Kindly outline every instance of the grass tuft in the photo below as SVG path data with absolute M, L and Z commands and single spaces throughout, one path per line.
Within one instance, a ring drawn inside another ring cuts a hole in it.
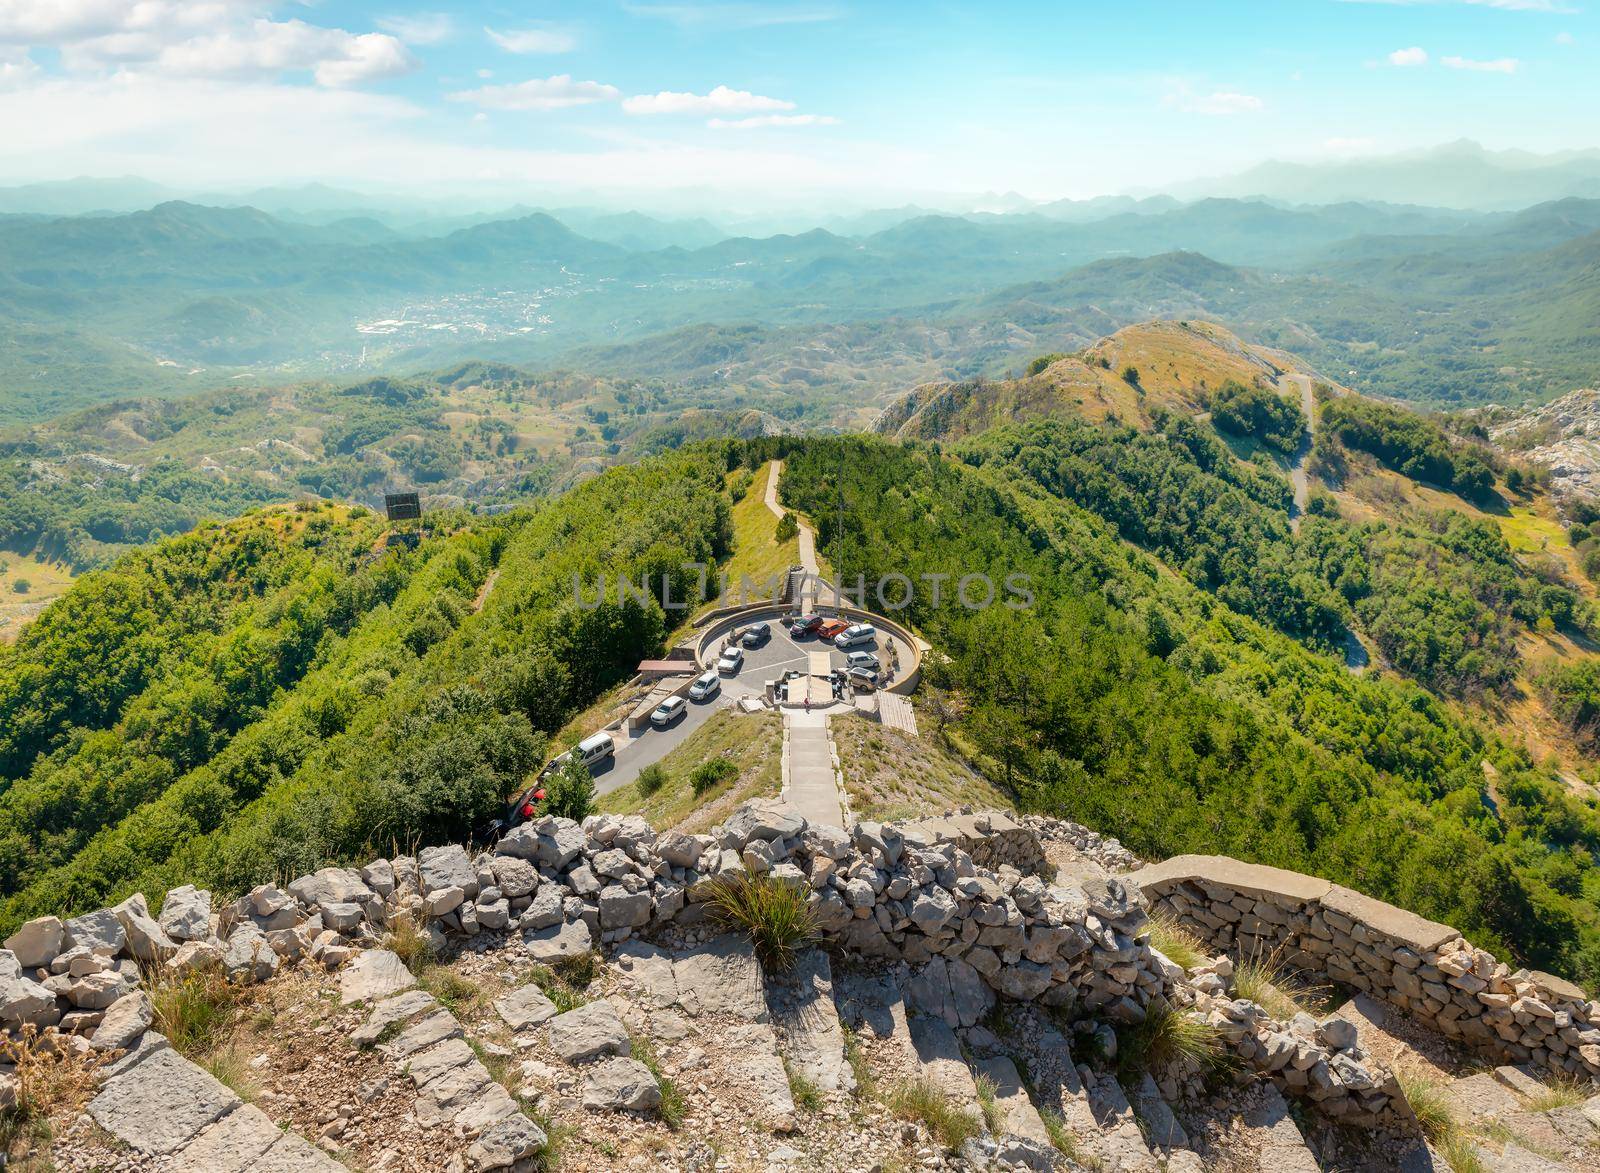
M 663 1071 L 653 1046 L 648 1040 L 632 1038 L 631 1055 L 649 1069 L 655 1079 L 661 1093 L 661 1102 L 656 1110 L 658 1118 L 669 1128 L 676 1132 L 681 1126 L 686 1114 L 686 1104 L 680 1089 Z
M 234 1092 L 245 1102 L 253 1102 L 259 1090 L 245 1053 L 239 1048 L 230 1044 L 215 1051 L 201 1064 L 211 1075 Z
M 152 1003 L 154 1027 L 167 1037 L 171 1047 L 190 1059 L 202 1058 L 217 1047 L 223 1034 L 233 1025 L 236 1008 L 243 995 L 240 987 L 232 985 L 217 972 L 201 972 L 180 979 L 162 976 L 151 982 L 148 991 Z
M 421 929 L 410 914 L 402 914 L 396 918 L 383 944 L 398 956 L 412 974 L 420 979 L 438 961 L 431 936 Z
M 1329 988 L 1312 983 L 1282 963 L 1278 950 L 1262 956 L 1254 956 L 1237 962 L 1232 980 L 1234 996 L 1256 1002 L 1276 1020 L 1287 1020 L 1302 1012 L 1317 1016 L 1325 1010 L 1329 1000 Z
M 791 967 L 799 950 L 817 939 L 818 933 L 815 916 L 807 904 L 806 891 L 767 877 L 742 872 L 714 882 L 707 906 L 713 918 L 726 927 L 742 930 L 749 937 L 764 968 L 772 972 L 781 972 Z
M 956 1106 L 948 1095 L 926 1076 L 901 1083 L 891 1090 L 887 1100 L 888 1106 L 901 1119 L 921 1123 L 947 1152 L 957 1152 L 965 1142 L 980 1135 L 984 1126 L 977 1116 Z
M 1487 1169 L 1475 1151 L 1472 1135 L 1458 1117 L 1442 1083 L 1402 1070 L 1396 1070 L 1396 1077 L 1426 1139 L 1444 1158 L 1455 1173 L 1487 1173 Z
M 46 1151 L 52 1134 L 49 1122 L 51 1116 L 79 1111 L 97 1089 L 97 1070 L 104 1059 L 85 1057 L 40 1038 L 37 1028 L 29 1024 L 12 1036 L 0 1035 L 0 1062 L 8 1066 L 15 1081 L 14 1103 L 0 1112 L 0 1167 L 32 1169 L 30 1154 Z M 20 1158 L 20 1164 L 8 1165 L 8 1158 Z
M 866 1100 L 874 1098 L 877 1092 L 876 1080 L 856 1032 L 848 1026 L 843 1026 L 843 1032 L 845 1056 L 850 1067 L 855 1085 L 854 1095 L 859 1099 Z
M 469 1015 L 485 998 L 485 991 L 481 986 L 440 965 L 432 965 L 419 976 L 419 985 L 434 996 L 442 1005 L 459 1019 Z
M 1173 1007 L 1164 1001 L 1155 1001 L 1149 1006 L 1143 1021 L 1119 1033 L 1117 1061 L 1119 1077 L 1127 1080 L 1147 1071 L 1158 1072 L 1178 1061 L 1189 1060 L 1205 1071 L 1213 1071 L 1227 1064 L 1228 1058 L 1219 1032 L 1199 1017 Z
M 1580 1105 L 1586 1102 L 1593 1089 L 1571 1077 L 1556 1077 L 1538 1094 L 1528 1098 L 1528 1111 L 1539 1113 Z
M 1208 958 L 1203 944 L 1196 936 L 1180 925 L 1176 918 L 1165 912 L 1158 912 L 1151 917 L 1149 943 L 1169 959 L 1187 971 L 1206 962 Z
M 794 1069 L 788 1060 L 784 1058 L 783 1065 L 794 1105 L 804 1111 L 817 1112 L 823 1105 L 823 1097 L 816 1085 L 802 1073 Z
M 979 1075 L 974 1082 L 986 1131 L 993 1135 L 999 1135 L 1003 1130 L 1004 1118 L 996 1098 L 997 1086 L 994 1080 L 987 1075 Z

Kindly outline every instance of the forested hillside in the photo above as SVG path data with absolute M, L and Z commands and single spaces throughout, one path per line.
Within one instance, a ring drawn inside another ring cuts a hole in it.
M 1071 817 L 1114 833 L 1144 854 L 1221 853 L 1322 874 L 1454 925 L 1528 963 L 1600 982 L 1600 876 L 1593 868 L 1600 818 L 1515 748 L 1416 687 L 1392 676 L 1365 678 L 1237 611 L 1118 539 L 1114 527 L 1059 496 L 1030 472 L 1071 456 L 1051 450 L 1053 425 L 988 438 L 956 462 L 930 448 L 864 440 L 767 443 L 761 451 L 786 455 L 785 496 L 819 520 L 823 547 L 843 575 L 1013 573 L 1030 575 L 1036 604 L 1025 610 L 932 608 L 925 591 L 907 613 L 947 657 L 931 673 L 945 721 L 938 733 L 965 747 L 1025 806 Z M 1501 772 L 1494 803 L 1486 795 L 1485 760 Z M 842 491 L 844 529 L 835 530 Z
M 541 508 L 476 522 L 434 514 L 431 534 L 414 550 L 386 547 L 379 522 L 328 508 L 277 510 L 164 543 L 86 577 L 0 658 L 0 853 L 0 923 L 97 906 L 139 886 L 154 890 L 190 880 L 230 890 L 384 844 L 455 840 L 491 813 L 543 756 L 548 735 L 658 646 L 666 627 L 661 607 L 630 601 L 581 610 L 574 601 L 572 575 L 669 575 L 678 598 L 686 596 L 691 563 L 725 557 L 730 529 L 720 461 L 702 451 L 614 471 Z M 472 606 L 492 568 L 500 572 L 480 614 Z

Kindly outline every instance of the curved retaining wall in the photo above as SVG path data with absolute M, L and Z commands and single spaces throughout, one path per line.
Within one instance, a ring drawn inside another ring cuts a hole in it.
M 914 691 L 920 679 L 923 657 L 922 647 L 917 636 L 909 628 L 875 613 L 851 607 L 829 608 L 837 613 L 840 618 L 869 623 L 888 633 L 898 641 L 910 658 L 910 664 L 900 663 L 901 674 L 884 691 L 907 696 Z M 775 621 L 793 613 L 794 607 L 767 601 L 725 610 L 695 637 L 692 645 L 696 662 L 709 668 L 708 650 L 732 631 L 758 619 Z
M 1554 1073 L 1600 1081 L 1600 1005 L 1567 980 L 1535 971 L 1515 970 L 1467 942 L 1458 931 L 1322 879 L 1224 857 L 1178 856 L 1128 875 L 1154 910 L 1163 910 L 1213 946 L 1247 958 L 1277 952 L 1283 963 L 1355 988 L 1399 1008 L 1433 1028 L 1502 1062 L 1531 1063 Z

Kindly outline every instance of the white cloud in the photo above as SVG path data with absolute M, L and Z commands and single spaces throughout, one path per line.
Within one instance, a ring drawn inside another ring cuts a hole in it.
M 746 29 L 788 24 L 827 22 L 839 19 L 840 13 L 836 7 L 821 5 L 810 6 L 744 3 L 688 3 L 682 4 L 640 3 L 623 3 L 624 10 L 633 15 L 662 19 L 684 28 L 719 28 Z
M 770 127 L 811 126 L 826 126 L 839 125 L 840 119 L 831 116 L 808 114 L 785 115 L 781 114 L 768 114 L 735 119 L 711 118 L 706 124 L 713 129 L 750 129 Z
M 214 29 L 228 21 L 260 12 L 264 5 L 255 0 L 47 0 L 0 0 L 0 42 L 36 45 L 58 45 L 121 34 L 140 33 L 168 40 L 180 39 L 198 30 Z
M 454 32 L 453 20 L 448 13 L 419 13 L 406 15 L 396 15 L 378 18 L 375 22 L 379 28 L 393 34 L 405 43 L 413 45 L 432 45 L 448 39 Z
M 720 116 L 725 115 L 794 110 L 795 102 L 758 95 L 747 91 L 734 90 L 724 85 L 719 85 L 706 94 L 700 95 L 688 92 L 663 91 L 652 95 L 640 95 L 627 98 L 622 104 L 623 111 L 631 115 L 687 114 Z
M 1429 57 L 1428 53 L 1421 47 L 1414 46 L 1407 48 L 1395 50 L 1388 55 L 1388 60 L 1391 65 L 1402 67 L 1418 66 L 1426 64 Z
M 482 87 L 472 90 L 449 93 L 445 96 L 451 101 L 472 103 L 488 109 L 507 110 L 549 110 L 616 100 L 621 95 L 617 87 L 592 81 L 576 81 L 569 75 L 557 75 L 551 77 L 504 85 Z
M 576 38 L 569 32 L 547 28 L 535 28 L 501 31 L 486 27 L 485 32 L 492 41 L 505 51 L 520 55 L 560 53 L 571 52 L 576 46 Z
M 0 90 L 17 88 L 32 81 L 39 74 L 39 67 L 24 53 L 19 59 L 0 59 Z
M 1478 60 L 1455 56 L 1446 56 L 1441 59 L 1443 65 L 1451 69 L 1508 74 L 1515 73 L 1520 66 L 1520 60 L 1513 58 L 1501 58 L 1490 60 Z
M 157 68 L 172 74 L 205 77 L 241 77 L 268 76 L 286 72 L 310 72 L 319 84 L 335 87 L 353 85 L 409 72 L 418 64 L 398 38 L 382 33 L 353 34 L 343 30 L 313 26 L 297 20 L 278 22 L 261 19 L 244 28 L 189 39 L 163 48 L 156 60 Z
M 1224 116 L 1259 112 L 1265 108 L 1265 102 L 1257 96 L 1231 91 L 1216 91 L 1209 94 L 1196 94 L 1185 84 L 1179 84 L 1162 99 L 1164 105 L 1189 113 Z

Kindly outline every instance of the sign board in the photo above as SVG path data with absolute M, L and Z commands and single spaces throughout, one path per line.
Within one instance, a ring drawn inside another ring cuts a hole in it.
M 389 522 L 420 519 L 421 511 L 419 494 L 414 492 L 385 494 L 385 508 Z

